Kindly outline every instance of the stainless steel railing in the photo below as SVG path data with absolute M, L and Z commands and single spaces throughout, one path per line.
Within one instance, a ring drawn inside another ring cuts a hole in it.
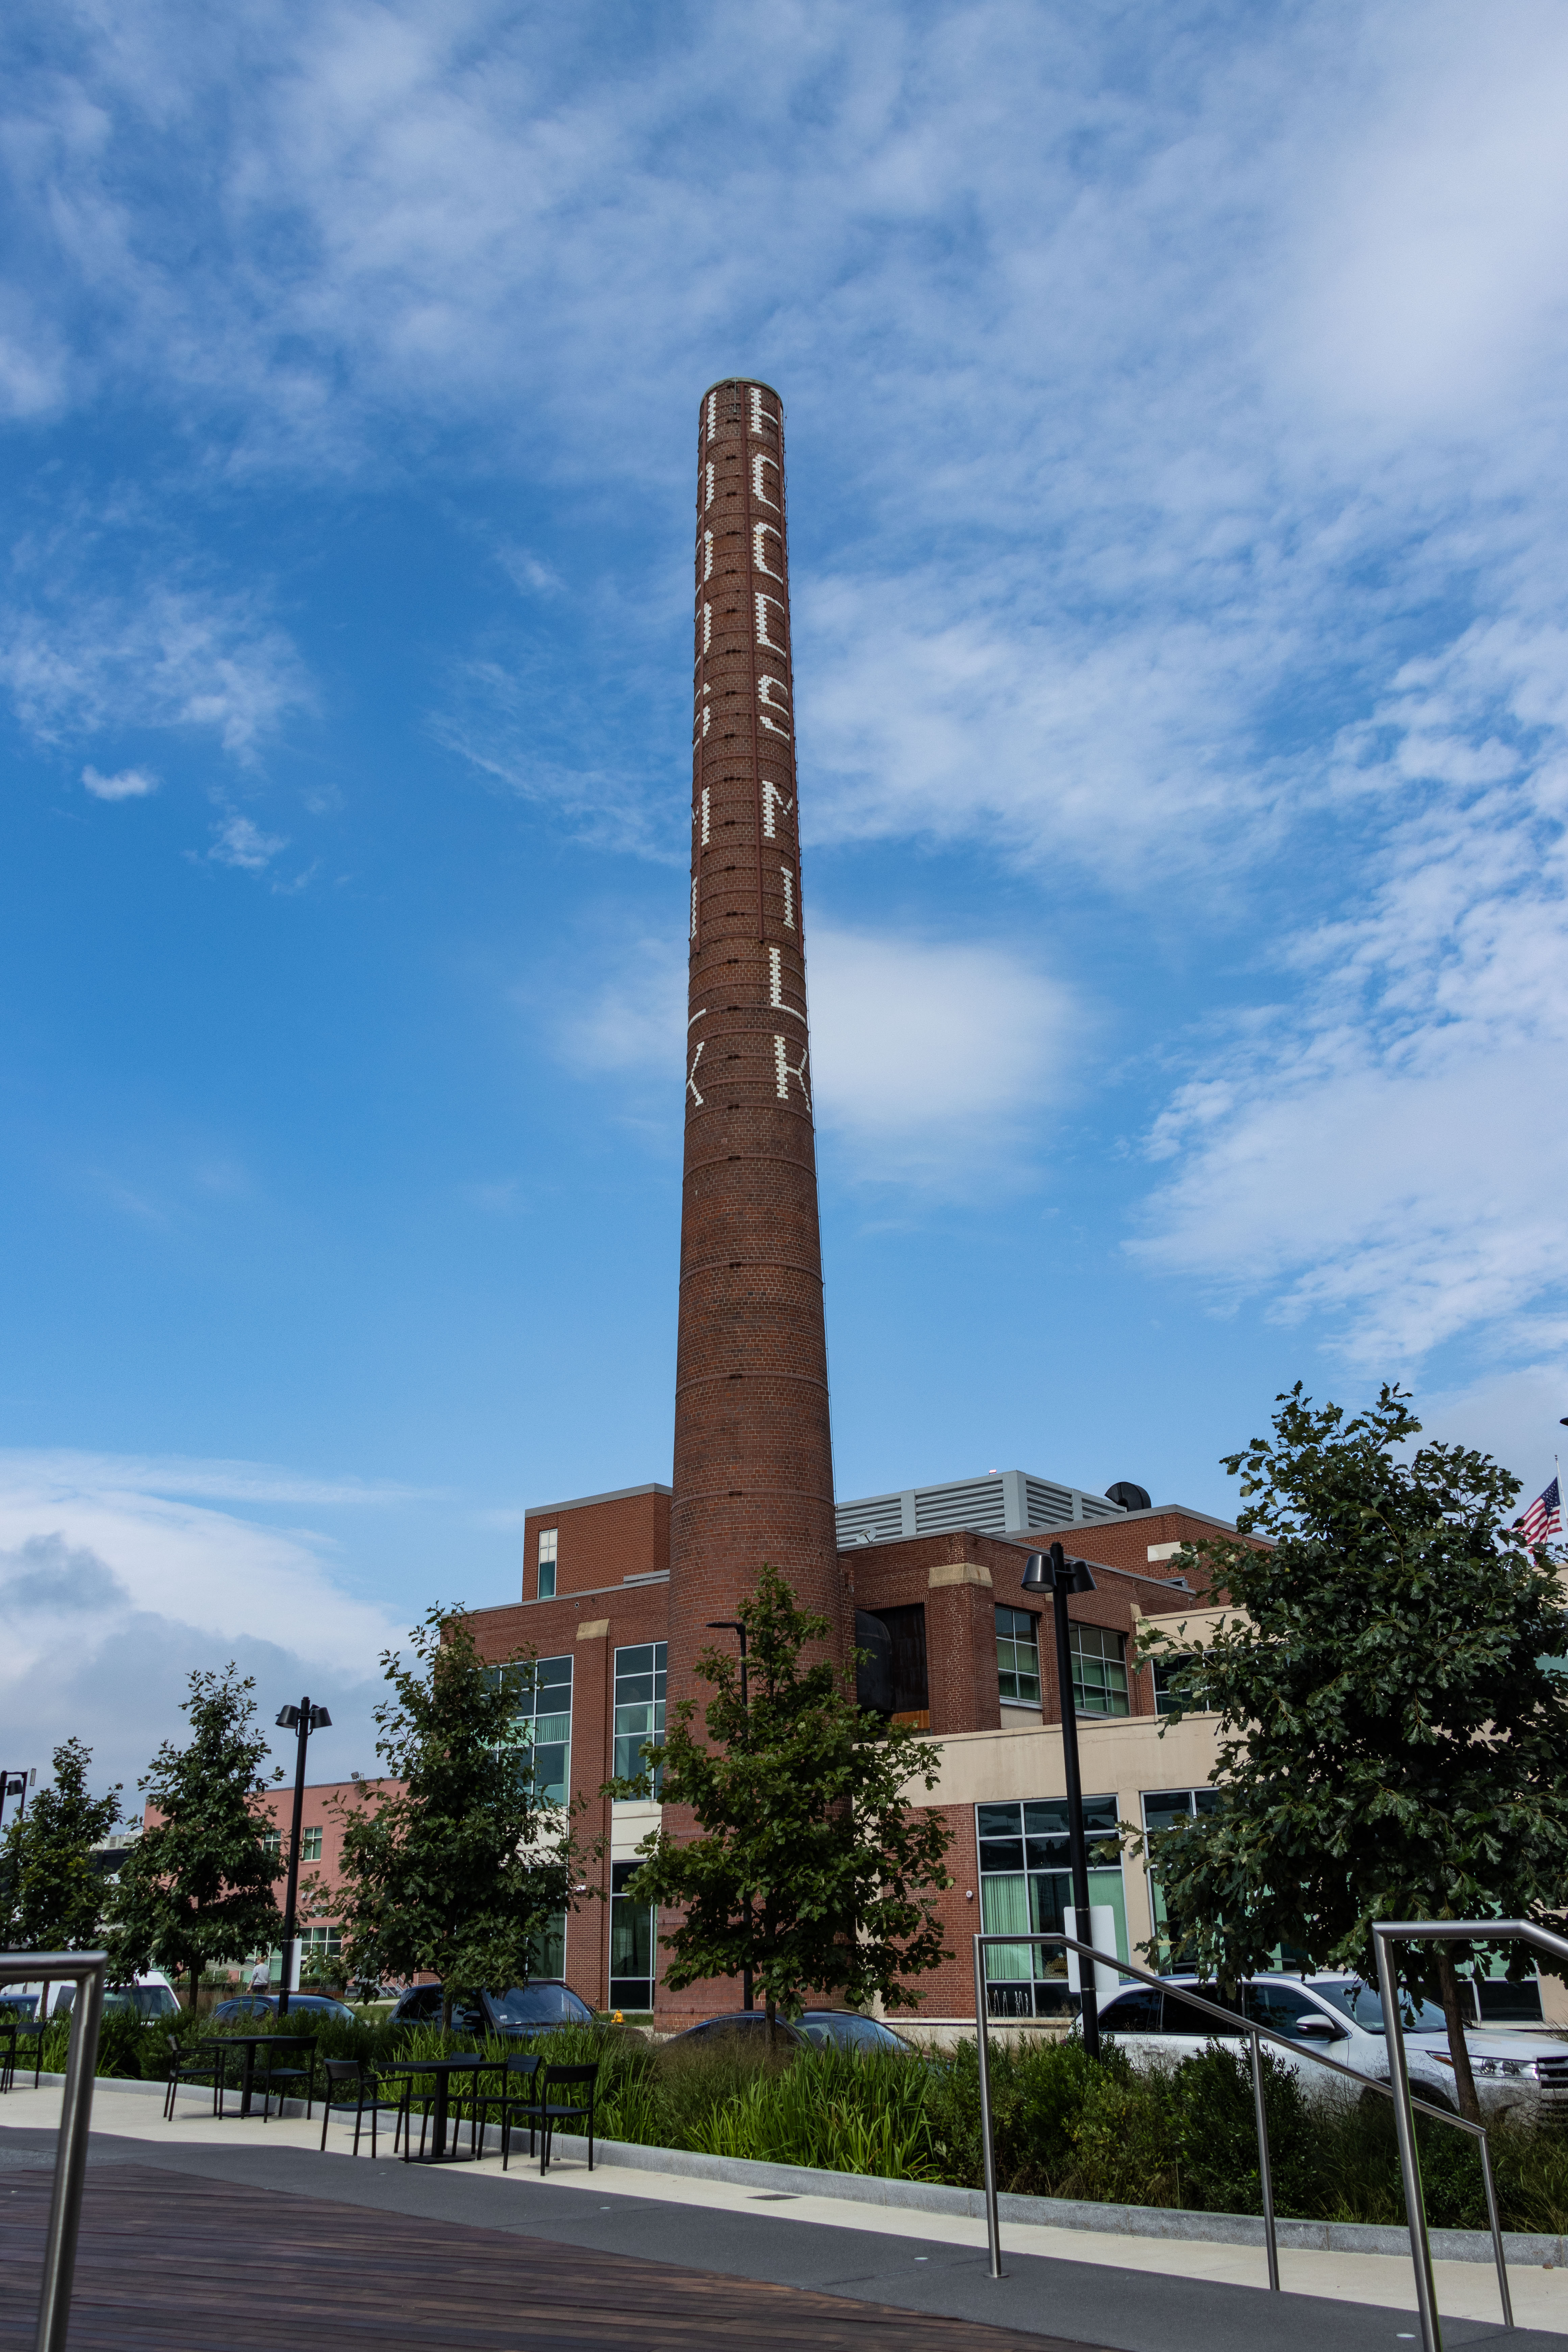
M 1394 2083 L 1380 2084 L 1292 2040 L 1202 1997 L 1184 1982 L 1178 1988 L 1182 2002 L 1215 2019 L 1228 2035 L 1249 2037 L 1259 2176 L 1270 2291 L 1279 2292 L 1279 2254 L 1260 2054 L 1262 2042 L 1270 2042 L 1394 2103 L 1426 2352 L 1442 2352 L 1436 2318 L 1424 2210 L 1415 2158 L 1414 2108 L 1475 2138 L 1478 2142 L 1505 2327 L 1514 2326 L 1486 2127 L 1411 2095 L 1392 1982 L 1383 1984 L 1386 1963 L 1379 1943 L 1380 1986 Z M 999 1932 L 974 1936 L 974 1976 L 985 2193 L 991 2276 L 1002 2277 L 999 2212 L 990 2091 L 988 2013 L 984 1950 L 993 1946 L 1061 1946 L 1088 1960 L 1116 1968 L 1118 1975 L 1164 1991 L 1169 1981 L 1126 1961 L 1110 1962 L 1091 1946 L 1058 1931 L 1034 1934 Z M 1529 1929 L 1531 1938 L 1568 1958 L 1568 1943 Z M 1375 1930 L 1379 1937 L 1426 1934 L 1427 1928 L 1397 1926 Z M 1440 1932 L 1478 1938 L 1481 1930 L 1472 1922 Z M 1489 1925 L 1489 1938 L 1500 1940 L 1516 1922 Z M 1085 1999 L 1095 1998 L 1093 1966 L 1086 1970 Z
M 0 1986 L 37 1980 L 75 1983 L 79 1991 L 71 2011 L 67 2067 L 36 2334 L 36 2352 L 66 2352 L 71 2294 L 90 2126 L 91 2100 L 103 2005 L 107 1955 L 98 1952 L 0 1954 Z
M 1442 2341 L 1411 2108 L 1412 2104 L 1402 2035 L 1394 2024 L 1393 1945 L 1400 1941 L 1494 1943 L 1521 1941 L 1561 1960 L 1568 1960 L 1568 1941 L 1531 1923 L 1513 1920 L 1374 1922 L 1373 1933 L 1395 2107 L 1395 2120 L 1424 2352 L 1442 2352 Z M 1504 2269 L 1489 2164 L 1485 2164 L 1485 2183 L 1498 2258 L 1506 2326 L 1514 2326 Z

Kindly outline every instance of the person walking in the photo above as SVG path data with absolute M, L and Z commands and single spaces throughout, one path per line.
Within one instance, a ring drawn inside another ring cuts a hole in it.
M 264 1996 L 269 1991 L 269 1966 L 266 1958 L 259 1958 L 252 1971 L 249 1989 L 252 1994 Z

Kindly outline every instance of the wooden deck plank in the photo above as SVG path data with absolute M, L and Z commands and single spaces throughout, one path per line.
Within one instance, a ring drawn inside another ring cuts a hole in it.
M 274 2352 L 281 2341 L 350 2352 L 720 2352 L 765 2342 L 769 2352 L 1089 2352 L 1058 2339 L 575 2247 L 479 2226 L 443 2223 L 125 2164 L 89 2171 L 73 2299 L 70 2352 Z M 0 2189 L 0 2352 L 29 2352 L 48 2198 L 48 2175 L 11 2175 Z

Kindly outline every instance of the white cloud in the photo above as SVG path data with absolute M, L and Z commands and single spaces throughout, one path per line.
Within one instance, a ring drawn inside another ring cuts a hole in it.
M 1208 1054 L 1153 1126 L 1151 1150 L 1173 1169 L 1149 1204 L 1150 1231 L 1135 1250 L 1147 1265 L 1206 1279 L 1225 1297 L 1264 1292 L 1283 1318 L 1322 1310 L 1355 1362 L 1402 1370 L 1459 1333 L 1492 1332 L 1495 1346 L 1539 1344 L 1538 1315 L 1568 1298 L 1568 849 L 1559 820 L 1568 785 L 1568 708 L 1558 632 L 1495 625 L 1468 632 L 1444 656 L 1407 664 L 1384 707 L 1342 742 L 1344 789 L 1377 802 L 1363 886 L 1336 914 L 1281 942 L 1301 993 Z
M 379 1652 L 404 1631 L 382 1608 L 351 1595 L 332 1570 L 331 1539 L 306 1530 L 280 1528 L 190 1498 L 235 1491 L 254 1501 L 360 1501 L 396 1491 L 297 1477 L 264 1465 L 128 1460 L 88 1454 L 11 1452 L 0 1455 L 0 1605 L 7 1633 L 0 1655 L 0 1698 L 14 1733 L 41 1766 L 53 1746 L 74 1733 L 96 1749 L 99 1773 L 132 1782 L 160 1739 L 181 1733 L 177 1705 L 192 1668 L 220 1666 L 231 1657 L 265 1676 L 263 1720 L 307 1685 L 329 1697 L 344 1738 L 364 1754 L 332 1753 L 343 1769 L 370 1761 L 369 1713 Z
M 207 854 L 210 861 L 256 874 L 265 870 L 273 857 L 288 845 L 287 836 L 266 835 L 249 816 L 229 811 L 215 827 L 216 840 Z
M 89 793 L 100 800 L 110 802 L 147 796 L 157 789 L 157 779 L 142 769 L 130 769 L 106 776 L 90 764 L 84 768 L 81 780 Z
M 1083 1044 L 1087 1017 L 1072 993 L 1003 947 L 864 931 L 818 922 L 807 940 L 814 1108 L 818 1129 L 840 1148 L 850 1173 L 864 1181 L 983 1192 L 1016 1178 L 1029 1125 L 1058 1099 Z M 686 1018 L 686 957 L 662 941 L 645 940 L 627 952 L 584 1010 L 574 1013 L 562 1033 L 562 1055 L 574 1067 L 624 1073 L 636 1088 L 679 1089 Z
M 311 698 L 298 653 L 289 639 L 246 599 L 158 588 L 122 598 L 69 593 L 68 587 L 26 601 L 16 596 L 0 614 L 0 681 L 9 689 L 23 726 L 47 743 L 126 725 L 210 731 L 231 755 L 247 761 L 289 712 L 308 706 Z

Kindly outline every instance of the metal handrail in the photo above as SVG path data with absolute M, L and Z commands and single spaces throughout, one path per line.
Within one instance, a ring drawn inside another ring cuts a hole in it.
M 1561 1960 L 1568 1961 L 1568 1941 L 1530 1922 L 1514 1920 L 1374 1922 L 1373 1930 L 1395 2105 L 1395 2120 L 1424 2352 L 1442 2352 L 1442 2340 L 1411 2110 L 1412 2104 L 1402 2033 L 1393 2022 L 1390 1991 L 1394 1982 L 1392 1946 L 1395 1941 L 1494 1943 L 1521 1941 Z M 1503 2261 L 1489 2163 L 1484 2168 L 1489 2213 L 1491 2218 L 1506 2326 L 1514 2326 Z
M 90 2126 L 91 2099 L 101 2021 L 107 1958 L 103 1951 L 57 1953 L 0 1953 L 0 1984 L 70 1981 L 79 1989 L 70 2016 L 68 2059 L 37 2318 L 35 2352 L 65 2352 Z
M 1256 2126 L 1270 2291 L 1280 2292 L 1277 2233 L 1260 2056 L 1261 2042 L 1268 2042 L 1394 2102 L 1419 2298 L 1423 2271 L 1430 2290 L 1430 2265 L 1417 2174 L 1415 2207 L 1410 2202 L 1411 2172 L 1405 2164 L 1405 2132 L 1414 2163 L 1414 2109 L 1475 2137 L 1479 2147 L 1505 2326 L 1514 2326 L 1486 2127 L 1412 2095 L 1397 2023 L 1390 2033 L 1387 2021 L 1398 2014 L 1390 1991 L 1381 1985 L 1385 1962 L 1379 1944 L 1379 1971 L 1392 2072 L 1397 2044 L 1398 2090 L 1354 2071 L 1269 2028 L 1262 2027 L 1181 1985 L 1179 1999 L 1220 2022 L 1232 2036 L 1243 2032 L 1250 2037 Z M 1097 1948 L 1058 1930 L 1031 1934 L 999 1931 L 974 1935 L 974 1973 L 985 2196 L 991 2277 L 1002 2277 L 999 2212 L 990 2096 L 988 2017 L 983 1952 L 992 1945 L 1058 1945 L 1163 1992 L 1172 1990 L 1171 1980 L 1119 1959 L 1112 1962 Z M 1568 1943 L 1531 1929 L 1532 1937 L 1568 1959 Z M 1443 2352 L 1439 2336 L 1429 2336 L 1422 2352 Z M 1376 1934 L 1419 1934 L 1425 1930 L 1396 1927 Z M 1472 1923 L 1453 1932 L 1474 1937 L 1478 1932 Z M 1489 1929 L 1494 1940 L 1507 1932 L 1507 1924 Z M 1094 1998 L 1092 1968 L 1085 1998 Z

